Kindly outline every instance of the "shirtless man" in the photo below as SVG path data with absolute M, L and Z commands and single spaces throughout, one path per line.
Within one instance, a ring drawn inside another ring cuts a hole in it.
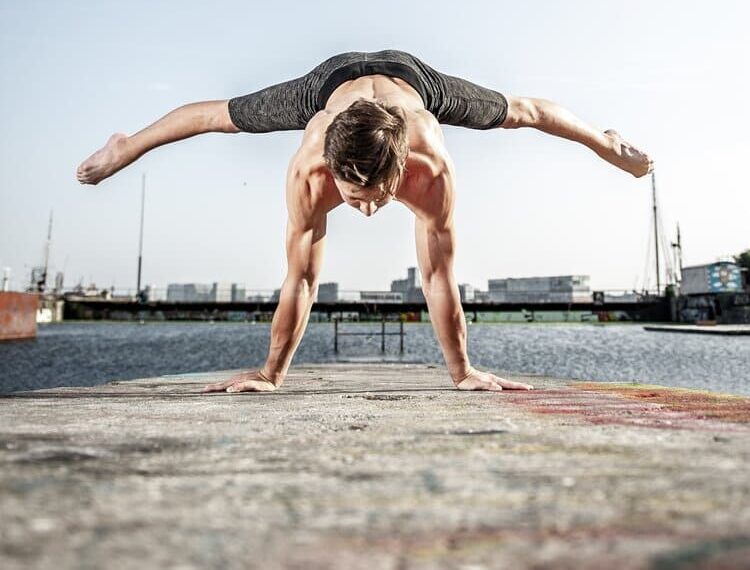
M 455 229 L 453 219 L 455 180 L 453 163 L 445 148 L 440 123 L 479 129 L 530 127 L 583 144 L 609 162 L 639 178 L 653 169 L 649 157 L 626 142 L 614 131 L 601 132 L 554 103 L 540 99 L 509 96 L 438 72 L 407 52 L 388 50 L 374 53 L 351 52 L 333 56 L 302 77 L 247 95 L 228 100 L 195 103 L 180 107 L 134 135 L 114 134 L 105 146 L 81 164 L 76 175 L 81 184 L 97 184 L 155 147 L 206 132 L 263 132 L 304 129 L 301 145 L 289 163 L 286 185 L 288 216 L 286 245 L 288 268 L 272 323 L 270 349 L 262 369 L 244 371 L 225 381 L 206 386 L 205 392 L 273 391 L 283 383 L 294 353 L 304 333 L 318 285 L 325 244 L 327 213 L 344 202 L 369 217 L 392 201 L 398 201 L 414 212 L 417 256 L 430 317 L 454 386 L 463 390 L 532 389 L 530 385 L 513 382 L 473 368 L 468 358 L 466 325 L 453 268 Z

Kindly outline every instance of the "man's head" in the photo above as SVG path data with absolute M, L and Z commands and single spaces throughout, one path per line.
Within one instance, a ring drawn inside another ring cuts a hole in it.
M 335 117 L 326 130 L 324 149 L 324 158 L 345 201 L 369 215 L 390 200 L 399 185 L 409 149 L 405 116 L 399 107 L 386 105 L 380 102 L 359 99 Z

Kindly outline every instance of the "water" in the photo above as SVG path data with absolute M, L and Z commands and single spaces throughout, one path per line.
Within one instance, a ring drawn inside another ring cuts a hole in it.
M 543 374 L 561 378 L 607 381 L 635 381 L 750 395 L 750 337 L 729 337 L 647 332 L 637 325 L 541 324 L 478 324 L 469 326 L 469 353 L 475 366 L 496 371 Z M 264 360 L 268 345 L 270 325 L 235 323 L 151 323 L 143 325 L 127 323 L 67 323 L 40 326 L 36 340 L 0 343 L 0 392 L 62 386 L 89 386 L 113 380 L 259 366 Z M 331 324 L 310 324 L 295 358 L 295 363 L 314 363 L 359 360 L 377 361 L 382 359 L 379 337 L 340 337 L 340 353 L 333 353 L 333 328 Z M 387 337 L 386 361 L 441 363 L 442 358 L 430 324 L 406 324 L 405 355 L 398 355 L 398 336 Z M 342 330 L 379 330 L 379 323 L 342 325 Z

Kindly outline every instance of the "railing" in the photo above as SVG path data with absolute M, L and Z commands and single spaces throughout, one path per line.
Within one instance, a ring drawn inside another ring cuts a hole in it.
M 153 288 L 148 290 L 145 300 L 153 302 L 188 303 L 240 303 L 247 302 L 274 303 L 278 301 L 278 292 L 270 289 L 244 289 L 244 295 L 232 299 L 229 290 L 221 290 L 220 296 L 210 295 L 182 300 L 168 297 L 166 288 Z M 116 300 L 138 300 L 135 289 L 113 287 L 101 289 L 75 287 L 77 288 L 66 288 L 59 292 L 48 289 L 47 292 L 75 296 Z M 380 299 L 372 297 L 365 299 L 359 298 L 360 291 L 350 290 L 340 290 L 335 300 L 319 296 L 318 302 L 348 304 L 390 304 L 397 305 L 403 302 L 389 298 Z M 640 291 L 618 289 L 596 290 L 604 294 L 604 302 L 635 302 L 658 296 L 656 290 Z M 516 303 L 533 303 L 538 304 L 568 302 L 597 302 L 593 291 L 575 295 L 576 301 L 547 301 L 534 297 L 539 292 L 528 292 L 529 299 L 509 301 Z M 462 299 L 463 303 L 482 304 L 496 304 L 497 300 L 481 298 Z
M 339 318 L 333 318 L 334 330 L 334 352 L 339 353 L 339 336 L 373 336 L 379 334 L 381 337 L 381 352 L 385 352 L 385 337 L 390 336 L 399 335 L 400 339 L 400 353 L 403 354 L 404 350 L 404 338 L 405 334 L 404 330 L 403 321 L 399 320 L 399 332 L 386 332 L 386 319 L 381 319 L 381 328 L 380 333 L 370 331 L 366 332 L 343 332 L 339 331 Z

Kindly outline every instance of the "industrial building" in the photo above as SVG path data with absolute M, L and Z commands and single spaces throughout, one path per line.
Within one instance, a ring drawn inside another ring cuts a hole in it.
M 488 280 L 488 291 L 490 301 L 495 302 L 520 303 L 541 303 L 548 302 L 552 303 L 567 302 L 587 302 L 591 300 L 591 293 L 589 283 L 590 279 L 589 275 L 572 275 L 568 276 L 560 276 L 492 279 Z
M 400 303 L 404 302 L 404 297 L 401 292 L 385 291 L 360 291 L 360 302 L 387 303 Z
M 392 281 L 390 288 L 391 292 L 397 292 L 402 294 L 402 298 L 404 302 L 419 303 L 425 302 L 425 298 L 421 286 L 420 274 L 416 267 L 409 267 L 407 270 L 407 278 Z
M 713 322 L 731 324 L 750 323 L 750 292 L 745 291 L 743 281 L 743 269 L 737 264 L 726 260 L 713 263 L 682 268 L 682 279 L 680 285 L 680 296 L 676 301 L 675 312 L 680 322 Z
M 738 265 L 732 262 L 718 262 L 704 265 L 682 268 L 682 278 L 679 291 L 684 295 L 729 293 L 742 292 L 743 288 L 741 269 Z
M 320 283 L 318 287 L 317 302 L 333 303 L 339 301 L 339 284 L 335 282 Z
M 170 302 L 245 302 L 245 290 L 244 286 L 236 283 L 220 283 L 216 282 L 212 284 L 190 283 L 182 284 L 174 283 L 168 284 L 166 301 Z

